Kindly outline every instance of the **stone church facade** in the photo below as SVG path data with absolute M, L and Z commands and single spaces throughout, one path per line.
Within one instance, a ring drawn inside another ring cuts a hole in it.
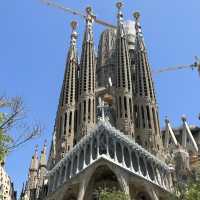
M 170 128 L 162 137 L 160 128 L 159 116 L 154 86 L 146 48 L 140 23 L 140 16 L 139 12 L 134 12 L 134 21 L 123 21 L 122 3 L 117 2 L 117 28 L 105 30 L 101 35 L 97 57 L 95 53 L 93 31 L 94 15 L 90 7 L 86 8 L 85 28 L 80 63 L 78 58 L 77 47 L 76 21 L 71 23 L 72 31 L 59 103 L 55 123 L 50 151 L 48 160 L 46 156 L 46 146 L 45 144 L 39 160 L 37 150 L 32 158 L 28 180 L 22 191 L 20 200 L 93 200 L 98 199 L 98 188 L 114 188 L 125 192 L 131 200 L 167 200 L 173 191 L 173 180 L 176 179 L 175 171 L 177 163 L 173 160 L 172 149 L 175 155 L 180 155 L 183 166 L 180 166 L 181 176 L 187 174 L 187 167 L 189 163 L 187 148 L 177 144 L 176 140 L 170 141 L 170 137 L 174 137 L 173 132 Z M 198 147 L 191 150 L 196 156 L 198 151 Z M 166 121 L 167 127 L 170 127 L 169 121 Z M 188 131 L 186 125 L 184 130 Z

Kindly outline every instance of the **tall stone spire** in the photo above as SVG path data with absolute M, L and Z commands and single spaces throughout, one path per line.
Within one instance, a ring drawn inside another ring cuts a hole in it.
M 43 148 L 41 152 L 39 166 L 39 168 L 44 167 L 46 167 L 47 163 L 46 154 L 47 143 L 46 145 L 47 141 L 45 140 Z
M 37 192 L 37 197 L 38 197 L 42 187 L 43 187 L 44 181 L 45 176 L 47 172 L 47 162 L 46 155 L 47 141 L 45 140 L 42 151 L 41 152 L 38 171 L 38 177 L 37 190 L 36 194 Z
M 28 186 L 29 190 L 37 188 L 36 187 L 37 183 L 38 163 L 39 165 L 38 154 L 38 147 L 36 144 L 35 148 L 35 152 L 33 156 L 32 157 L 30 166 L 29 171 L 29 175 Z
M 136 141 L 145 148 L 155 154 L 163 149 L 162 141 L 160 135 L 160 130 L 158 110 L 156 102 L 155 91 L 153 82 L 151 74 L 151 71 L 143 38 L 139 21 L 140 16 L 140 12 L 135 12 L 134 15 L 135 21 L 136 37 L 134 54 L 135 64 L 135 72 L 134 103 L 135 123 Z
M 92 28 L 94 19 L 94 16 L 90 7 L 87 7 L 86 10 L 87 14 L 86 19 L 86 25 L 83 42 L 82 47 L 82 51 L 80 65 L 79 89 L 78 100 L 78 137 L 77 139 L 79 140 L 87 133 L 90 128 L 93 128 L 96 122 L 96 110 L 95 91 L 95 87 L 96 79 L 95 75 L 96 71 L 96 61 L 94 47 L 93 32 Z
M 123 5 L 120 1 L 116 5 L 118 9 L 117 20 L 117 31 L 116 46 L 116 50 L 115 54 L 116 58 L 116 74 L 117 78 L 116 83 L 116 101 L 117 119 L 116 123 L 118 128 L 127 135 L 134 136 L 134 131 L 133 108 L 132 89 L 132 85 L 130 69 L 130 61 L 128 48 L 124 29 L 123 24 L 123 15 L 121 9 Z
M 77 76 L 78 60 L 76 43 L 77 41 L 77 31 L 76 33 L 77 22 L 73 21 L 72 20 L 71 25 L 72 29 L 70 45 L 68 52 L 64 77 L 59 105 L 58 112 L 57 111 L 56 126 L 56 159 L 57 161 L 61 159 L 66 152 L 67 152 L 73 147 L 74 143 L 74 138 L 76 131 L 75 123 L 76 117 L 76 102 Z

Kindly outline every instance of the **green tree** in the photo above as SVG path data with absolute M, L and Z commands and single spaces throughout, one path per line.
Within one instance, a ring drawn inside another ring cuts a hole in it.
M 104 190 L 100 190 L 99 196 L 99 200 L 129 200 L 128 195 L 127 195 L 123 192 L 118 190 L 112 189 L 113 190 L 106 189 L 102 189 Z
M 200 200 L 200 180 L 191 179 L 187 184 L 185 184 L 179 183 L 175 184 L 175 194 L 172 194 L 169 199 L 174 200 Z
M 40 124 L 36 123 L 32 125 L 26 122 L 26 115 L 22 99 L 19 97 L 9 98 L 3 97 L 5 96 L 0 96 L 0 163 L 4 160 L 5 156 L 11 151 L 35 137 L 41 134 L 42 129 Z

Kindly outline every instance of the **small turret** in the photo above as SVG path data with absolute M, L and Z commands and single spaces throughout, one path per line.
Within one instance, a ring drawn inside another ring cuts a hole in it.
M 39 164 L 38 157 L 38 145 L 36 145 L 35 148 L 35 152 L 33 156 L 32 157 L 30 166 L 29 170 L 32 171 L 37 171 L 38 169 L 38 162 Z
M 44 167 L 48 166 L 47 165 L 46 153 L 47 143 L 46 145 L 47 141 L 45 140 L 43 148 L 41 152 L 40 160 L 39 164 L 39 168 Z

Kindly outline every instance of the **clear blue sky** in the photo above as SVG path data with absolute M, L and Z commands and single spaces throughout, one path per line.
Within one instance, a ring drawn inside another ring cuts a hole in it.
M 23 182 L 27 177 L 30 160 L 34 150 L 34 146 L 37 142 L 40 148 L 46 137 L 50 143 L 58 101 L 63 76 L 66 54 L 69 43 L 70 29 L 69 24 L 72 19 L 77 19 L 79 22 L 79 48 L 82 40 L 84 25 L 83 21 L 77 17 L 73 17 L 58 10 L 45 6 L 38 0 L 7 0 L 0 3 L 0 67 L 1 71 L 0 86 L 0 94 L 5 93 L 9 96 L 14 96 L 18 95 L 22 96 L 29 114 L 30 123 L 35 120 L 41 121 L 46 128 L 43 134 L 40 138 L 28 143 L 10 154 L 8 158 L 6 167 L 8 172 L 15 184 L 16 189 L 20 191 Z M 195 55 L 200 55 L 200 25 L 200 0 L 194 0 L 186 1 L 180 0 L 170 0 L 166 1 L 156 0 L 126 0 L 125 3 L 124 13 L 125 19 L 132 19 L 132 11 L 139 10 L 142 16 L 142 25 L 145 39 L 149 55 L 149 59 L 153 69 L 161 67 L 192 63 Z M 168 115 L 174 126 L 180 125 L 180 118 L 183 113 L 187 115 L 190 123 L 195 124 L 200 124 L 197 119 L 197 115 L 200 111 L 200 79 L 195 71 L 188 69 L 180 71 L 161 74 L 154 77 L 160 111 L 161 125 L 163 126 L 164 116 Z M 115 0 L 75 0 L 71 1 L 63 0 L 57 0 L 69 7 L 83 11 L 87 5 L 92 5 L 97 16 L 98 17 L 114 23 L 116 22 Z M 103 30 L 103 26 L 95 25 L 94 30 L 95 34 L 96 48 L 98 43 L 99 34 Z

